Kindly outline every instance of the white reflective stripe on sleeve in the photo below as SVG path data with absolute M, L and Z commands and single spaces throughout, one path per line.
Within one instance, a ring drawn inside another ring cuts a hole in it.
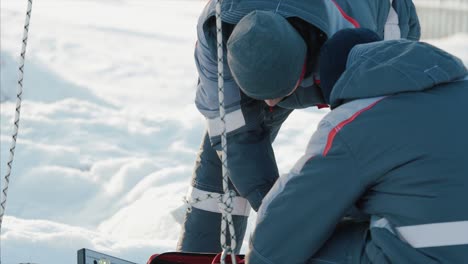
M 251 208 L 248 200 L 239 196 L 235 196 L 233 203 L 233 210 L 232 215 L 249 216 Z M 221 213 L 218 204 L 219 200 L 215 198 L 211 198 L 213 199 L 208 199 L 192 204 L 192 207 L 202 210 L 217 213 Z M 187 196 L 187 198 L 191 201 L 198 197 L 205 197 L 209 194 L 216 196 L 221 195 L 218 193 L 208 192 L 190 186 Z
M 226 114 L 225 119 L 226 127 L 226 131 L 227 133 L 235 130 L 245 125 L 245 119 L 244 117 L 241 109 L 240 109 L 233 112 L 229 113 Z M 221 135 L 222 131 L 222 122 L 219 116 L 218 118 L 211 119 L 207 119 L 207 124 L 210 137 L 218 136 Z
M 460 221 L 456 222 L 452 222 L 438 223 L 419 225 L 397 227 L 396 229 L 399 236 L 414 248 L 418 248 L 435 247 L 446 246 L 463 245 L 468 244 L 468 221 Z
M 418 248 L 435 247 L 444 246 L 463 245 L 468 244 L 468 221 L 462 221 L 438 223 L 408 226 L 404 226 L 393 228 L 386 218 L 380 218 L 372 215 L 370 226 L 372 228 L 382 228 L 386 229 L 413 247 Z
M 393 0 L 390 0 L 390 7 L 389 12 L 385 26 L 384 31 L 384 40 L 389 40 L 400 39 L 401 37 L 401 33 L 399 25 L 399 20 L 398 15 L 392 5 Z
M 333 129 L 333 125 L 327 121 L 323 120 L 319 124 L 317 130 L 313 135 L 307 146 L 305 155 L 302 156 L 296 163 L 292 169 L 290 173 L 296 175 L 300 173 L 304 166 L 306 162 L 315 156 L 322 154 L 326 146 L 327 141 L 329 133 Z
M 370 228 L 382 228 L 386 229 L 392 233 L 392 234 L 396 235 L 394 230 L 386 218 L 381 218 L 376 216 L 372 216 L 371 219 L 370 224 Z

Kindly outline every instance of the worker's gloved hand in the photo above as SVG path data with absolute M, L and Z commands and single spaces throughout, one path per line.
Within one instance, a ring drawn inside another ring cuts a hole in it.
M 323 97 L 319 88 L 314 83 L 310 86 L 304 87 L 302 86 L 298 87 L 294 93 L 280 101 L 277 105 L 283 108 L 290 109 L 300 109 L 321 104 L 325 104 Z

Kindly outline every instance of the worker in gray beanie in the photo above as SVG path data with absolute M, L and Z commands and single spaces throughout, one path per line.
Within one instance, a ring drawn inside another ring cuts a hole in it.
M 310 107 L 327 107 L 319 86 L 318 54 L 323 43 L 338 31 L 345 28 L 370 28 L 383 39 L 405 38 L 419 40 L 420 28 L 415 8 L 411 0 L 390 1 L 386 0 L 365 1 L 343 0 L 316 0 L 312 1 L 296 0 L 281 1 L 263 0 L 248 1 L 247 0 L 222 1 L 221 12 L 224 55 L 224 95 L 227 144 L 227 162 L 231 189 L 235 191 L 233 215 L 238 247 L 234 251 L 239 252 L 243 240 L 250 208 L 257 211 L 266 195 L 279 177 L 279 173 L 272 144 L 282 124 L 294 109 Z M 195 62 L 198 72 L 198 81 L 195 104 L 206 120 L 206 129 L 196 161 L 190 186 L 186 198 L 190 201 L 197 201 L 199 197 L 217 197 L 223 192 L 222 181 L 222 164 L 220 159 L 222 123 L 219 112 L 218 85 L 217 32 L 215 14 L 216 1 L 209 1 L 200 16 L 197 27 L 197 43 L 195 47 Z M 220 223 L 222 215 L 216 198 L 193 204 L 182 220 L 182 228 L 177 250 L 195 252 L 220 252 Z
M 244 93 L 251 98 L 262 100 L 284 97 L 291 93 L 299 84 L 303 75 L 305 64 L 307 47 L 303 38 L 285 18 L 272 12 L 264 11 L 253 11 L 243 18 L 237 25 L 233 31 L 227 43 L 227 49 L 228 53 L 227 57 L 229 66 L 236 82 Z

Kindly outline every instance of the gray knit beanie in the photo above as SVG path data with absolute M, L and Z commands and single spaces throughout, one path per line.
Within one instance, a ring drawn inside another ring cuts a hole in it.
M 241 19 L 234 29 L 227 43 L 227 59 L 232 75 L 242 91 L 248 96 L 259 100 L 272 99 L 286 96 L 292 91 L 300 77 L 305 60 L 307 48 L 305 42 L 300 35 L 289 23 L 285 18 L 270 11 L 253 11 Z

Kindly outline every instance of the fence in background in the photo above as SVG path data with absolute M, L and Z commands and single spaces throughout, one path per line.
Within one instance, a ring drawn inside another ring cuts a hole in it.
M 468 0 L 413 0 L 415 4 L 421 25 L 422 39 L 439 38 L 462 32 L 468 33 Z

